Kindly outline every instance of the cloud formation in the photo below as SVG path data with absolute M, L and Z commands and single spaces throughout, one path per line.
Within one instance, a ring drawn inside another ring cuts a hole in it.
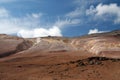
M 105 31 L 99 31 L 99 30 L 95 28 L 96 29 L 90 29 L 88 33 L 89 34 L 101 33 L 107 32 Z
M 76 36 L 85 34 L 87 30 L 97 27 L 102 27 L 100 28 L 101 30 L 104 26 L 104 29 L 108 29 L 110 30 L 119 28 L 120 18 L 120 8 L 119 3 L 114 3 L 108 2 L 105 0 L 95 0 L 90 1 L 86 0 L 78 0 L 70 1 L 68 2 L 70 3 L 66 4 L 66 8 L 63 10 L 61 9 L 65 6 L 56 5 L 56 3 L 51 3 L 51 4 L 45 2 L 49 2 L 47 1 L 42 1 L 42 3 L 38 0 L 20 0 L 22 1 L 14 0 L 1 0 L 0 3 L 3 2 L 5 3 L 3 5 L 0 5 L 4 7 L 0 7 L 0 33 L 10 34 L 14 34 L 14 36 L 17 32 L 19 36 L 24 37 L 33 37 L 43 36 L 57 34 L 58 36 L 62 36 L 62 32 L 64 36 Z M 61 7 L 62 8 L 58 11 L 57 12 L 53 10 L 53 6 L 54 6 L 56 11 L 57 7 Z M 57 28 L 56 31 L 58 30 L 58 32 L 52 31 L 55 33 L 50 32 L 51 29 L 54 30 L 55 26 Z M 49 4 L 49 10 L 45 7 L 45 3 L 47 5 Z M 99 3 L 102 1 L 102 3 L 106 2 L 106 4 L 101 4 Z M 39 7 L 37 7 L 41 4 L 44 4 Z M 72 34 L 73 31 L 78 31 Z M 28 1 L 31 4 L 27 4 Z M 6 5 L 7 3 L 7 1 L 9 5 Z M 92 32 L 96 31 L 94 30 L 95 31 L 90 31 Z M 95 32 L 99 32 L 99 29 L 98 31 Z M 67 1 L 64 2 L 67 3 Z M 15 4 L 15 5 L 12 4 L 16 3 Z M 8 6 L 11 5 L 11 7 Z M 33 6 L 30 5 L 32 4 Z M 25 8 L 22 7 L 24 6 Z M 22 34 L 24 33 L 25 35 Z
M 32 30 L 20 30 L 17 35 L 21 37 L 28 38 L 39 37 L 52 36 L 62 36 L 61 31 L 58 27 L 54 26 L 54 27 L 48 29 L 42 28 L 36 28 Z
M 73 18 L 79 17 L 82 13 L 83 14 L 82 10 L 80 9 L 82 8 L 77 8 L 73 11 L 72 11 L 65 15 L 68 17 Z
M 90 7 L 91 8 L 87 10 L 86 13 L 88 15 L 95 15 L 97 17 L 102 17 L 102 15 L 104 19 L 104 15 L 115 16 L 115 18 L 114 23 L 119 24 L 120 24 L 120 6 L 116 5 L 118 4 L 112 3 L 112 4 L 106 5 L 100 4 L 96 6 L 96 9 L 93 5 Z
M 61 19 L 60 21 L 60 19 L 54 23 L 54 26 L 58 26 L 60 28 L 67 26 L 70 26 L 79 24 L 81 22 L 80 19 Z
M 9 16 L 9 12 L 4 8 L 1 7 L 0 10 L 0 18 L 5 18 Z
M 9 11 L 4 8 L 0 8 L 0 27 L 1 25 L 0 29 L 0 33 L 4 34 L 2 33 L 10 34 L 17 33 L 18 35 L 18 36 L 27 38 L 34 37 L 41 37 L 50 35 L 51 36 L 62 36 L 61 31 L 61 30 L 57 27 L 62 26 L 69 23 L 67 22 L 69 21 L 63 22 L 59 22 L 55 23 L 58 25 L 56 26 L 54 26 L 55 24 L 48 29 L 44 27 L 39 27 L 41 26 L 40 19 L 43 14 L 41 13 L 37 13 L 27 14 L 26 16 L 22 17 L 15 17 L 11 15 Z
M 19 30 L 29 28 L 33 26 L 39 26 L 40 25 L 38 20 L 39 20 L 41 15 L 39 14 L 41 13 L 34 14 L 36 13 L 32 14 L 27 14 L 26 16 L 22 17 L 15 17 L 11 15 L 9 11 L 2 7 L 1 9 L 0 7 L 0 33 L 4 33 L 9 34 L 17 33 Z
M 9 33 L 7 34 L 11 33 L 16 32 L 21 28 L 19 27 L 18 27 L 17 23 L 16 25 L 17 19 L 13 18 L 11 20 L 11 16 L 9 12 L 9 11 L 2 7 L 1 9 L 0 7 L 0 33 Z
M 75 22 L 70 21 L 66 19 L 67 20 L 61 20 L 57 21 L 54 23 L 52 24 L 54 25 L 50 25 L 49 28 L 47 28 L 43 26 L 41 28 L 41 25 L 40 20 L 42 15 L 43 15 L 42 13 L 38 13 L 26 14 L 26 16 L 22 17 L 15 17 L 11 15 L 9 11 L 4 8 L 0 8 L 0 32 L 1 34 L 5 33 L 6 34 L 12 34 L 17 33 L 18 36 L 26 38 L 40 37 L 49 36 L 47 35 L 54 36 L 62 36 L 61 30 L 60 27 L 70 24 L 74 24 Z

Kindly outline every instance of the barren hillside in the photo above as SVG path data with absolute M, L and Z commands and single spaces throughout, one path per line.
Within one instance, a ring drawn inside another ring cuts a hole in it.
M 88 35 L 80 37 L 69 38 L 61 37 L 54 37 L 48 36 L 48 37 L 25 39 L 17 37 L 10 36 L 3 34 L 0 35 L 0 80 L 120 80 L 120 67 L 119 69 L 120 63 L 120 31 L 119 30 L 106 33 Z

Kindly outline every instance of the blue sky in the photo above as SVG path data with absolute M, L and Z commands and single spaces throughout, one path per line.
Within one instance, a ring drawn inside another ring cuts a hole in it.
M 113 30 L 120 29 L 120 1 L 118 0 L 0 0 L 0 33 L 3 34 L 3 33 L 7 34 L 16 35 L 22 37 L 41 37 L 50 35 L 53 36 L 65 36 L 69 37 L 85 35 L 85 34 L 100 33 Z

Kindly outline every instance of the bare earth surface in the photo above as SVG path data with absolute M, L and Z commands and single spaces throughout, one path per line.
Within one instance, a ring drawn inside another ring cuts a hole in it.
M 0 80 L 120 80 L 120 31 L 113 31 L 113 32 L 98 34 L 89 35 L 85 36 L 72 38 L 52 37 L 37 38 L 31 39 L 26 39 L 5 35 L 0 34 Z

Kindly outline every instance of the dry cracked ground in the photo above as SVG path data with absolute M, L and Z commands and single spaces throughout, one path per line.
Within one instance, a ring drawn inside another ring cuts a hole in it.
M 71 38 L 59 37 L 51 37 L 51 36 L 39 38 L 32 38 L 26 39 L 7 35 L 3 34 L 0 34 L 0 80 L 120 80 L 120 30 L 119 30 L 114 31 L 105 33 L 88 35 L 84 36 Z

